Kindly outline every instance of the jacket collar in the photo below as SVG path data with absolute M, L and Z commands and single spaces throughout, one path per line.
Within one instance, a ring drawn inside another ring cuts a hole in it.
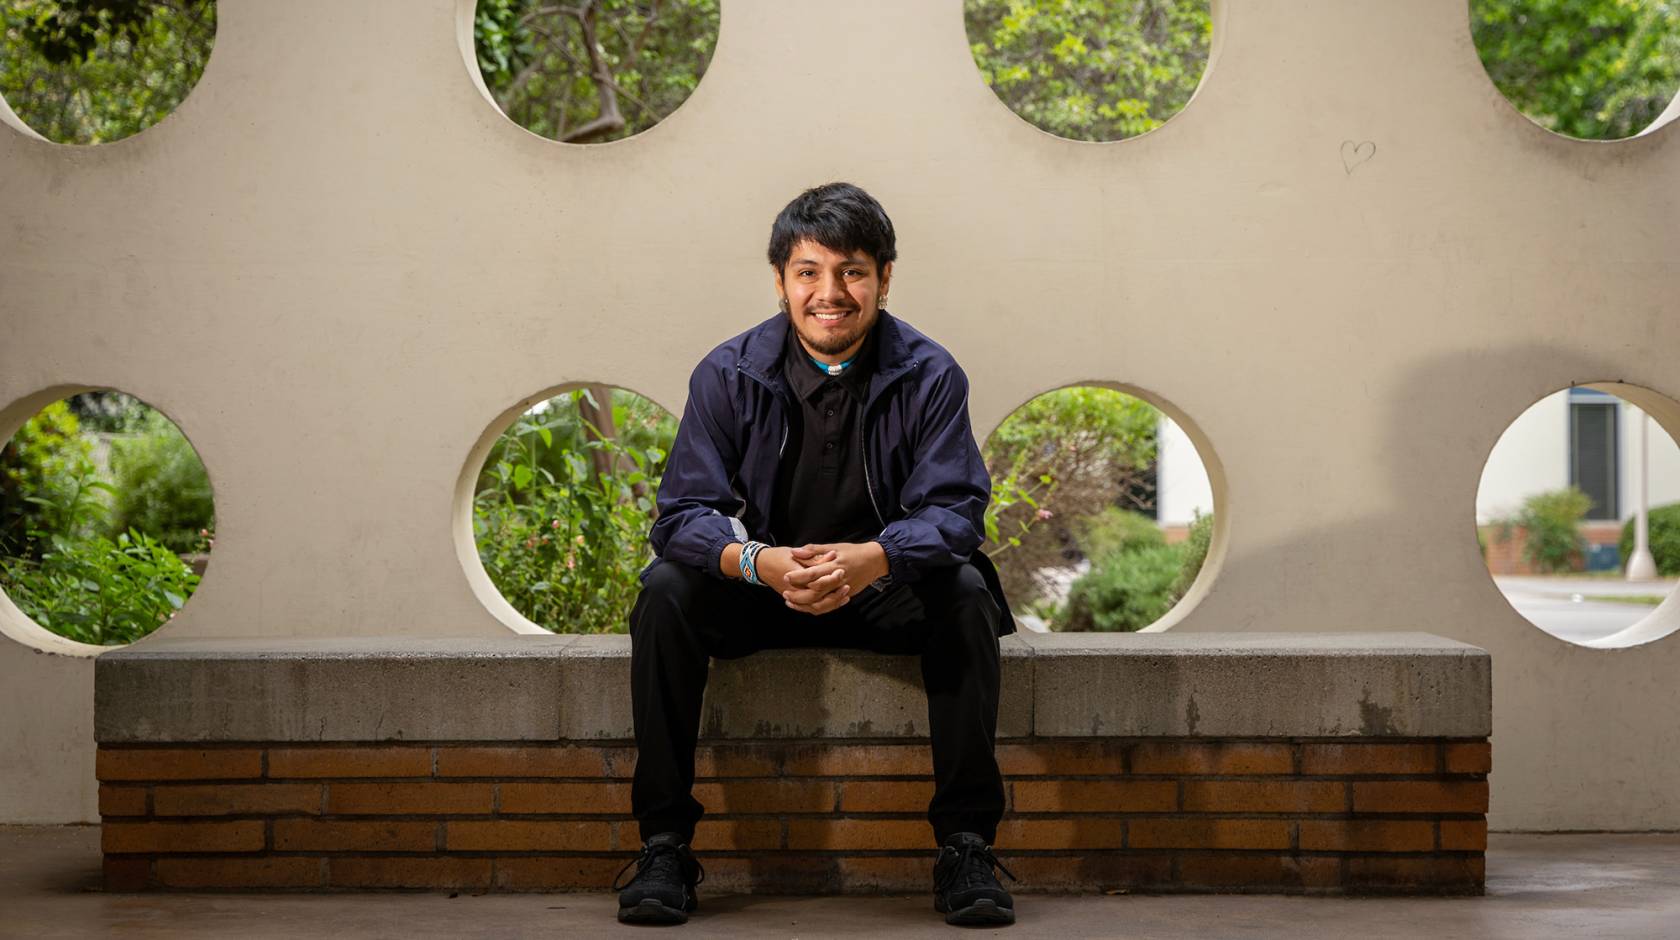
M 787 314 L 779 312 L 750 330 L 741 358 L 736 365 L 738 369 L 784 397 L 790 395 L 782 370 L 782 355 L 791 329 Z M 907 337 L 899 320 L 884 309 L 879 312 L 877 326 L 877 359 L 865 403 L 866 409 L 893 381 L 912 370 L 919 364 L 910 351 Z

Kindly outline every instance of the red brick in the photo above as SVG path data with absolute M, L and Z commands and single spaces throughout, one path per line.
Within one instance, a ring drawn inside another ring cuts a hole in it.
M 1282 819 L 1230 819 L 1224 818 L 1180 817 L 1133 819 L 1128 824 L 1128 846 L 1132 848 L 1247 849 L 1290 849 L 1292 822 Z
M 1188 811 L 1200 812 L 1287 813 L 1327 813 L 1342 812 L 1347 809 L 1347 787 L 1343 782 L 1290 780 L 1186 780 L 1183 785 L 1183 808 Z
M 1485 818 L 1475 820 L 1443 820 L 1439 822 L 1440 834 L 1440 849 L 1450 851 L 1469 851 L 1484 852 L 1487 847 L 1487 824 Z
M 431 747 L 371 747 L 352 746 L 325 748 L 270 748 L 268 759 L 268 777 L 273 778 L 355 778 L 378 777 L 427 777 L 431 775 L 432 760 Z
M 744 779 L 721 782 L 697 783 L 693 789 L 693 796 L 711 813 L 756 814 L 785 813 L 826 813 L 834 811 L 836 800 L 836 785 L 830 780 L 789 778 L 773 779 Z M 852 782 L 851 787 L 861 786 Z
M 143 816 L 147 814 L 147 788 L 142 786 L 115 786 L 100 784 L 98 791 L 99 812 L 104 817 L 135 816 Z
M 493 807 L 494 785 L 490 783 L 382 782 L 378 783 L 333 783 L 328 786 L 328 813 L 351 815 L 398 814 L 427 815 L 462 814 L 489 814 Z
M 1453 780 L 1449 781 L 1356 781 L 1353 785 L 1353 812 L 1420 813 L 1486 813 L 1488 806 L 1488 785 L 1486 780 Z
M 155 788 L 153 798 L 153 814 L 159 816 L 271 815 L 275 814 L 318 813 L 321 807 L 322 787 L 318 784 L 293 784 L 257 783 L 243 784 L 160 786 Z
M 486 888 L 490 886 L 492 861 L 488 858 L 435 857 L 336 857 L 328 860 L 328 883 L 335 887 L 396 888 Z
M 274 849 L 278 851 L 435 851 L 437 824 L 431 821 L 386 821 L 376 820 L 354 821 L 308 819 L 280 819 L 273 822 Z
M 1485 741 L 1452 743 L 1447 745 L 1445 753 L 1445 769 L 1448 774 L 1487 774 L 1491 772 L 1491 744 Z
M 147 857 L 129 857 L 106 855 L 103 859 L 103 876 L 102 881 L 104 890 L 110 892 L 124 892 L 145 890 L 150 885 L 152 860 Z
M 134 853 L 181 853 L 259 851 L 264 845 L 264 823 L 260 820 L 193 822 L 107 822 L 102 825 L 101 840 L 103 852 L 115 854 Z
M 920 892 L 931 886 L 932 856 L 930 852 L 927 856 L 881 856 L 843 857 L 838 860 L 838 877 L 841 890 L 845 892 L 870 893 Z
M 1426 857 L 1390 856 L 1355 856 L 1347 859 L 1347 885 L 1350 889 L 1391 892 L 1411 892 L 1423 887 L 1453 893 L 1479 893 L 1484 885 L 1485 875 L 1484 858 L 1480 855 L 1440 855 Z
M 782 847 L 782 823 L 775 819 L 705 819 L 697 824 L 693 840 L 693 844 L 697 850 L 710 851 L 725 851 L 775 849 Z
M 448 851 L 473 851 L 604 852 L 613 850 L 611 824 L 605 821 L 582 820 L 461 820 L 446 822 L 445 844 Z
M 816 743 L 797 745 L 789 748 L 783 763 L 785 773 L 791 776 L 932 776 L 931 749 L 924 743 L 909 745 L 869 745 Z
M 795 818 L 788 822 L 788 848 L 815 850 L 924 850 L 930 853 L 937 847 L 930 824 L 920 819 Z
M 705 859 L 706 883 L 713 892 L 775 894 L 831 894 L 839 877 L 840 860 L 832 856 L 777 853 L 737 857 L 713 857 Z M 931 864 L 925 879 L 931 886 Z
M 485 777 L 502 779 L 528 777 L 600 777 L 606 775 L 605 749 L 597 747 L 533 745 L 506 747 L 438 747 L 436 764 L 438 777 Z
M 1099 780 L 1049 780 L 1028 778 L 1015 780 L 1010 784 L 1015 812 L 1027 813 L 1036 812 L 1070 813 L 1075 812 L 1154 812 L 1175 810 L 1178 806 L 1178 785 L 1174 781 L 1117 779 Z
M 1083 849 L 1118 849 L 1124 846 L 1124 822 L 1118 818 L 1096 817 L 1073 817 L 1051 818 L 1013 816 L 1000 821 L 994 844 L 1004 851 L 1041 849 L 1054 850 Z
M 1171 856 L 1164 854 L 1135 854 L 1099 851 L 1077 855 L 1002 857 L 1002 861 L 1020 880 L 1019 885 L 1004 880 L 1005 887 L 1013 891 L 1066 891 L 1089 892 L 1094 890 L 1120 892 L 1135 889 L 1140 890 L 1170 884 L 1173 880 Z
M 696 778 L 762 777 L 775 776 L 781 772 L 781 757 L 774 748 L 760 745 L 711 745 L 698 748 L 696 754 Z
M 926 811 L 935 788 L 932 780 L 873 780 L 869 781 L 848 781 L 843 784 L 839 807 L 841 812 L 854 813 L 918 813 Z
M 261 776 L 261 751 L 256 749 L 135 748 L 115 749 L 101 748 L 96 755 L 96 775 L 102 781 L 164 780 L 200 780 L 256 778 Z
M 1379 744 L 1308 744 L 1303 746 L 1301 773 L 1308 775 L 1377 775 L 1432 774 L 1437 773 L 1438 747 L 1432 743 Z
M 1435 829 L 1433 821 L 1420 820 L 1365 819 L 1343 819 L 1339 820 L 1305 820 L 1300 823 L 1299 848 L 1306 851 L 1417 852 L 1433 851 L 1435 845 Z
M 160 885 L 173 888 L 302 888 L 323 886 L 323 859 L 306 857 L 266 857 L 180 858 L 163 857 L 157 860 L 157 880 Z
M 565 891 L 598 892 L 611 882 L 630 858 L 611 856 L 514 856 L 494 859 L 493 882 L 495 889 L 509 891 Z M 705 862 L 710 882 L 713 859 Z M 636 869 L 633 864 L 625 874 L 625 878 L 631 877 Z
M 604 781 L 585 783 L 505 783 L 500 785 L 499 812 L 506 814 L 595 814 L 628 815 L 630 811 L 630 783 Z
M 1179 855 L 1179 883 L 1185 887 L 1226 888 L 1280 888 L 1289 889 L 1334 887 L 1341 882 L 1341 859 L 1325 857 L 1275 856 L 1229 853 L 1187 854 Z
M 1145 742 L 1137 745 L 1132 754 L 1132 772 L 1139 774 L 1257 775 L 1270 774 L 1288 774 L 1294 772 L 1294 760 L 1291 745 L 1279 743 L 1216 742 L 1212 743 Z
M 1117 742 L 1036 742 L 999 744 L 994 750 L 1003 775 L 1116 775 L 1124 772 L 1124 745 Z

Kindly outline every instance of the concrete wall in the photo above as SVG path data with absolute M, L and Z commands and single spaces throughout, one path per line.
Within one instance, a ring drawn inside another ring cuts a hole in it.
M 494 111 L 467 66 L 469 0 L 222 0 L 217 45 L 200 85 L 177 113 L 142 135 L 107 146 L 72 150 L 0 127 L 0 433 L 12 434 L 43 392 L 109 385 L 140 396 L 172 417 L 201 452 L 218 495 L 218 545 L 201 588 L 166 636 L 490 635 L 523 627 L 474 562 L 467 508 L 474 474 L 489 443 L 523 406 L 573 382 L 615 382 L 680 410 L 689 365 L 717 341 L 774 310 L 761 252 L 772 215 L 801 187 L 840 177 L 870 188 L 890 210 L 902 236 L 892 309 L 948 344 L 974 379 L 972 418 L 981 435 L 1033 394 L 1074 382 L 1112 383 L 1162 402 L 1203 450 L 1220 515 L 1205 575 L 1165 626 L 1181 631 L 1432 631 L 1489 649 L 1495 662 L 1493 825 L 1508 828 L 1680 828 L 1680 643 L 1680 604 L 1659 609 L 1635 650 L 1573 647 L 1531 626 L 1505 603 L 1483 571 L 1471 523 L 1483 461 L 1508 424 L 1539 398 L 1574 382 L 1619 381 L 1673 433 L 1680 432 L 1680 323 L 1671 294 L 1680 250 L 1680 131 L 1672 123 L 1628 142 L 1586 143 L 1553 136 L 1517 113 L 1487 80 L 1469 37 L 1465 0 L 1245 0 L 1217 4 L 1214 60 L 1194 101 L 1165 127 L 1138 139 L 1101 145 L 1054 139 L 1019 120 L 983 85 L 970 58 L 959 1 L 860 0 L 847 11 L 863 27 L 813 54 L 806 21 L 833 13 L 817 0 L 726 0 L 714 63 L 692 99 L 641 137 L 600 146 L 565 146 L 530 135 Z M 54 761 L 53 748 L 88 750 L 88 649 L 39 654 L 43 632 L 0 605 L 8 709 L 0 718 L 0 818 L 93 819 L 83 760 Z M 808 108 L 841 93 L 865 106 Z

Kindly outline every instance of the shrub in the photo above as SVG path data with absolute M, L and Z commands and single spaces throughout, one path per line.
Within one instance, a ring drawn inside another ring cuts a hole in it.
M 50 536 L 50 548 L 39 561 L 22 558 L 0 559 L 0 572 L 8 595 L 20 609 L 42 627 L 73 640 L 95 644 L 111 645 L 131 642 L 145 636 L 171 618 L 195 589 L 200 579 L 181 559 L 155 540 L 135 530 L 119 534 L 115 541 L 99 536 L 75 539 L 57 535 Z
M 505 599 L 531 621 L 551 631 L 571 633 L 625 632 L 627 615 L 639 589 L 638 573 L 654 557 L 646 539 L 654 514 L 654 500 L 676 421 L 650 401 L 622 391 L 610 394 L 617 434 L 606 438 L 580 418 L 580 405 L 595 406 L 594 395 L 582 390 L 554 398 L 549 408 L 522 415 L 494 447 L 475 496 L 474 536 L 485 571 Z
M 1076 538 L 1079 550 L 1095 564 L 1103 560 L 1129 551 L 1165 545 L 1165 538 L 1155 520 L 1140 513 L 1109 506 L 1094 514 L 1075 521 Z
M 1171 588 L 1175 601 L 1187 593 L 1202 568 L 1211 545 L 1215 517 L 1211 514 L 1204 515 L 1197 511 L 1190 527 L 1187 540 L 1183 544 L 1184 556 L 1178 575 Z
M 29 420 L 0 450 L 0 555 L 38 558 L 45 547 L 30 534 L 51 528 L 45 517 L 51 510 L 50 495 L 67 489 L 75 472 L 91 459 L 92 443 L 81 434 L 80 422 L 66 402 L 61 400 L 46 407 Z
M 1680 575 L 1680 503 L 1673 503 L 1649 509 L 1648 517 L 1648 544 L 1659 574 L 1666 576 Z M 1620 552 L 1624 565 L 1632 555 L 1634 543 L 1634 520 L 1630 519 L 1623 527 L 1620 542 Z
M 110 462 L 114 484 L 111 529 L 118 533 L 133 529 L 145 532 L 174 552 L 198 551 L 203 547 L 202 530 L 214 530 L 213 496 L 206 471 L 195 450 L 175 424 L 156 411 L 147 409 L 136 433 L 113 439 Z
M 1577 527 L 1593 504 L 1591 498 L 1576 487 L 1571 487 L 1534 494 L 1525 500 L 1522 508 L 1513 519 L 1500 523 L 1500 538 L 1508 538 L 1512 526 L 1525 529 L 1524 557 L 1538 572 L 1555 573 L 1577 569 L 1584 554 L 1585 542 Z
M 1156 621 L 1168 611 L 1177 600 L 1172 588 L 1183 566 L 1185 550 L 1178 545 L 1156 545 L 1123 552 L 1103 560 L 1072 585 L 1066 608 L 1065 620 L 1057 628 L 1068 631 L 1136 631 Z

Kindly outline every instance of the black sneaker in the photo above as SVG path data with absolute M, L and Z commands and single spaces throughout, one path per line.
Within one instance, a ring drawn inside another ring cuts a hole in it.
M 961 832 L 948 837 L 942 846 L 934 870 L 934 908 L 944 914 L 947 924 L 973 926 L 1012 924 L 1015 920 L 1012 897 L 1003 888 L 993 873 L 994 866 L 1015 881 L 1015 877 L 998 862 L 986 841 L 977 833 Z
M 620 891 L 618 918 L 619 922 L 645 924 L 681 924 L 687 921 L 689 913 L 697 909 L 698 903 L 693 888 L 705 878 L 703 869 L 679 834 L 674 831 L 654 835 L 645 842 L 639 856 L 623 867 L 615 878 L 610 889 Z M 617 883 L 633 863 L 638 870 L 627 884 Z

